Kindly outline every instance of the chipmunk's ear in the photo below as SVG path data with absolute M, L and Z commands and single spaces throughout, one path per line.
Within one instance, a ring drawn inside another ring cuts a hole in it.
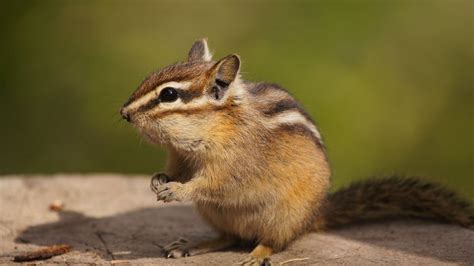
M 215 76 L 215 79 L 228 85 L 231 83 L 235 80 L 239 73 L 240 67 L 240 59 L 238 55 L 233 54 L 227 56 L 220 60 L 215 64 L 213 68 Z
M 223 98 L 231 83 L 235 81 L 238 77 L 240 66 L 240 58 L 236 55 L 230 55 L 218 61 L 211 69 L 211 77 L 213 78 L 212 85 L 209 92 L 215 100 L 219 100 Z
M 209 50 L 206 38 L 205 38 L 195 41 L 188 54 L 188 60 L 189 62 L 194 61 L 203 61 L 208 62 L 212 60 L 212 56 Z

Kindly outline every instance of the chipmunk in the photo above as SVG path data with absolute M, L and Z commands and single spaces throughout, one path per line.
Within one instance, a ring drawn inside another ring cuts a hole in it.
M 247 82 L 242 79 L 239 73 L 241 62 L 239 56 L 233 54 L 213 62 L 206 39 L 200 39 L 193 44 L 186 61 L 170 65 L 147 77 L 120 110 L 122 117 L 133 124 L 146 139 L 167 149 L 169 156 L 165 173 L 153 175 L 151 187 L 160 201 L 192 201 L 201 215 L 221 236 L 217 239 L 193 245 L 184 240 L 174 242 L 164 248 L 167 257 L 176 258 L 220 250 L 243 241 L 257 245 L 241 265 L 269 265 L 271 254 L 282 250 L 304 233 L 332 228 L 355 222 L 390 217 L 415 217 L 439 220 L 472 228 L 474 223 L 474 216 L 472 206 L 452 192 L 434 184 L 423 182 L 415 178 L 396 178 L 377 179 L 354 184 L 334 193 L 329 193 L 331 171 L 321 134 L 310 116 L 286 90 L 276 84 Z

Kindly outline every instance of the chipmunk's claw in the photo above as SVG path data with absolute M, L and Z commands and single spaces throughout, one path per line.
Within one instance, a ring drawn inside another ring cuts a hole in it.
M 157 200 L 160 201 L 168 202 L 175 201 L 182 201 L 184 200 L 182 191 L 183 187 L 183 184 L 176 182 L 170 182 L 165 184 L 158 187 L 157 188 L 155 193 L 157 194 Z
M 265 258 L 263 261 L 262 265 L 265 266 L 271 266 L 272 264 L 271 260 L 269 259 L 271 258 Z
M 169 182 L 169 178 L 166 174 L 160 173 L 156 173 L 154 174 L 153 174 L 150 185 L 151 190 L 156 194 L 158 194 L 158 188 L 163 185 Z
M 269 266 L 273 265 L 270 259 L 271 258 L 265 258 L 263 259 L 254 257 L 254 256 L 249 255 L 247 258 L 240 262 L 235 265 L 242 266 Z
M 183 188 L 183 184 L 178 182 L 169 182 L 170 178 L 165 174 L 161 173 L 157 173 L 152 176 L 150 186 L 151 190 L 157 195 L 157 201 L 171 202 L 172 201 L 181 201 L 184 199 L 182 191 Z
M 179 238 L 179 239 L 175 241 L 164 247 L 163 248 L 163 253 L 166 258 L 177 258 L 186 257 L 190 256 L 187 246 L 188 245 L 188 241 L 187 240 L 183 238 Z

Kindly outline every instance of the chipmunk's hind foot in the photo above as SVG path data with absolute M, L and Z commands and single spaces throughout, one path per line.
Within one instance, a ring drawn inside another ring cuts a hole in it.
M 235 244 L 235 239 L 227 236 L 222 236 L 218 238 L 201 242 L 196 245 L 189 244 L 187 240 L 183 238 L 179 238 L 179 239 L 164 247 L 163 248 L 163 255 L 167 258 L 178 258 L 198 255 L 220 250 L 227 248 Z
M 163 246 L 162 252 L 164 257 L 169 258 L 178 258 L 190 256 L 189 250 L 188 247 L 188 240 L 187 240 L 183 238 L 179 238 L 179 239 L 175 241 L 164 247 Z
M 273 264 L 272 263 L 269 257 L 273 252 L 272 248 L 269 247 L 261 244 L 259 244 L 250 254 L 247 258 L 237 264 L 237 265 L 244 266 L 270 266 Z

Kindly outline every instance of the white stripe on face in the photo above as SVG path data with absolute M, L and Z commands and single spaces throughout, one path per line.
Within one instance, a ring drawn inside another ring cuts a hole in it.
M 159 96 L 161 90 L 167 87 L 172 87 L 178 89 L 184 89 L 188 88 L 191 84 L 191 82 L 187 81 L 183 82 L 179 82 L 171 81 L 172 82 L 167 82 L 162 84 L 146 94 L 134 101 L 126 107 L 126 110 L 136 110 L 141 106 L 145 105 L 146 104 L 151 100 Z
M 194 98 L 190 101 L 185 103 L 179 98 L 173 102 L 166 102 L 160 103 L 159 107 L 157 106 L 149 111 L 152 114 L 157 114 L 164 111 L 173 110 L 197 110 L 206 106 L 210 104 L 216 106 L 221 106 L 226 104 L 229 97 L 234 96 L 241 95 L 245 91 L 234 82 L 229 85 L 229 86 L 223 98 L 219 100 L 212 99 L 214 98 L 207 93 L 205 93 L 198 97 Z
M 209 99 L 208 99 L 207 95 L 204 95 L 197 98 L 196 98 L 189 102 L 185 103 L 179 97 L 176 101 L 172 102 L 165 102 L 161 103 L 149 111 L 147 111 L 151 113 L 149 114 L 156 114 L 164 111 L 173 110 L 177 110 L 196 109 L 202 107 L 206 105 L 207 105 Z

